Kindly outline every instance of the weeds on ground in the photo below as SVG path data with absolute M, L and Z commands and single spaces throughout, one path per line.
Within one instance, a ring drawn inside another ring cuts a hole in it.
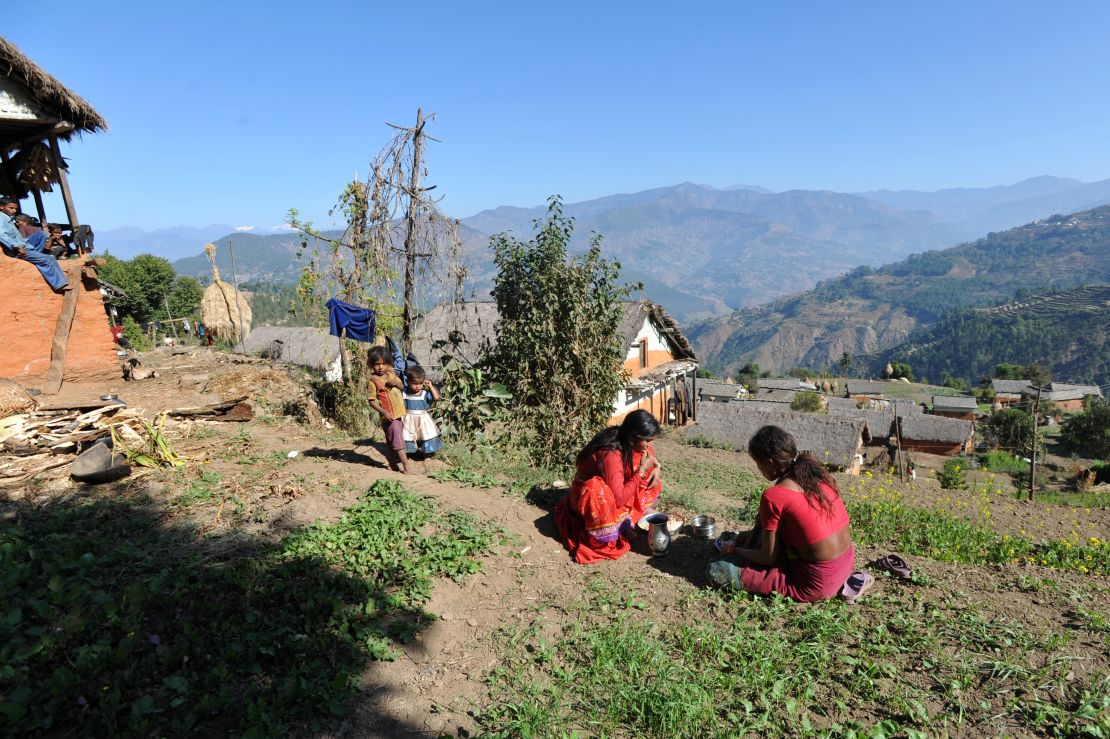
M 989 527 L 944 511 L 910 507 L 902 502 L 900 489 L 889 475 L 876 478 L 869 472 L 848 487 L 847 508 L 852 521 L 853 537 L 862 543 L 874 545 L 890 545 L 905 554 L 925 556 L 942 561 L 976 564 L 1028 563 L 1085 574 L 1110 575 L 1110 543 L 1096 537 L 1036 540 L 1020 535 L 999 534 Z M 975 491 L 979 504 L 978 514 L 983 520 L 990 521 L 989 498 L 998 492 L 989 480 Z
M 734 445 L 729 443 L 712 439 L 702 435 L 675 434 L 674 438 L 680 444 L 693 447 L 729 451 L 735 451 Z
M 705 491 L 714 491 L 745 503 L 744 511 L 752 500 L 757 504 L 765 483 L 753 473 L 746 469 L 732 464 L 675 460 L 664 462 L 661 501 L 666 504 L 679 507 L 692 512 L 722 514 L 722 510 L 715 510 L 704 495 Z
M 432 479 L 445 482 L 453 482 L 466 487 L 474 487 L 488 489 L 500 487 L 501 482 L 491 475 L 464 467 L 452 466 L 431 474 Z
M 939 734 L 1013 733 L 1015 726 L 1044 734 L 1100 736 L 1110 724 L 1110 682 L 1097 676 L 1078 681 L 1070 674 L 1072 659 L 1061 651 L 1069 638 L 1033 634 L 1020 624 L 983 613 L 956 596 L 937 605 L 904 596 L 898 607 L 858 609 L 837 600 L 804 608 L 778 597 L 767 599 L 702 591 L 686 596 L 686 621 L 660 624 L 635 607 L 637 595 L 593 590 L 578 606 L 576 616 L 553 640 L 544 640 L 544 622 L 509 626 L 501 631 L 502 662 L 488 677 L 495 701 L 477 717 L 491 737 L 554 736 L 577 732 L 590 736 L 725 737 L 756 735 L 895 736 L 921 737 Z
M 277 544 L 238 536 L 203 539 L 190 527 L 164 519 L 155 502 L 145 498 L 58 502 L 47 508 L 19 507 L 0 533 L 0 735 L 80 733 L 93 736 L 216 735 L 277 736 L 320 733 L 333 727 L 356 688 L 353 678 L 369 659 L 393 657 L 392 645 L 408 640 L 434 617 L 422 608 L 436 576 L 463 578 L 481 565 L 475 557 L 493 544 L 495 533 L 464 513 L 437 514 L 433 504 L 392 481 L 380 481 L 337 522 L 295 532 Z M 196 495 L 213 488 L 202 476 Z

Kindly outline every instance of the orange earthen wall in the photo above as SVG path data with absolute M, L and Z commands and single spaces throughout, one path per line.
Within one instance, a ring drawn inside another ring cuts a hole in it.
M 674 360 L 674 356 L 669 351 L 661 350 L 653 350 L 649 349 L 647 359 L 647 367 L 643 368 L 640 367 L 639 356 L 633 359 L 626 359 L 623 365 L 624 369 L 630 372 L 632 376 L 636 376 L 657 366 Z
M 63 302 L 63 296 L 52 291 L 34 266 L 22 260 L 0 255 L 0 279 L 4 288 L 0 291 L 0 317 L 3 321 L 3 350 L 0 354 L 0 377 L 12 379 L 33 387 L 42 383 L 48 371 L 55 327 Z M 81 278 L 81 260 L 62 260 L 61 264 L 71 283 L 79 287 L 78 303 L 68 343 L 63 382 L 118 379 L 120 375 L 119 363 L 101 295 L 97 284 L 83 284 Z

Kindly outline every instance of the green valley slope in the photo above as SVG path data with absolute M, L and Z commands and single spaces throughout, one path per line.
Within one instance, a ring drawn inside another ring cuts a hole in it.
M 916 254 L 900 262 L 877 269 L 862 267 L 844 276 L 825 281 L 810 291 L 694 325 L 687 332 L 704 363 L 715 370 L 732 371 L 752 360 L 765 369 L 782 370 L 797 366 L 824 367 L 834 364 L 845 351 L 856 356 L 876 353 L 904 342 L 915 329 L 931 326 L 952 310 L 1001 304 L 1021 290 L 1065 289 L 1090 284 L 1110 284 L 1110 205 L 1067 216 L 1056 216 L 947 249 Z
M 908 362 L 917 376 L 939 381 L 946 375 L 966 378 L 973 383 L 988 375 L 998 363 L 1027 364 L 1035 362 L 1050 369 L 1054 377 L 1070 382 L 1086 382 L 1101 385 L 1110 384 L 1110 286 L 1102 285 L 1031 295 L 1001 306 L 963 310 L 947 315 L 931 327 L 914 331 L 904 343 L 878 354 L 857 359 L 857 365 L 864 365 L 876 376 L 887 361 Z

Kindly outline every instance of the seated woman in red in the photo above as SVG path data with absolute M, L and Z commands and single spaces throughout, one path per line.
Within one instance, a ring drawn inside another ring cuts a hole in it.
M 588 564 L 607 559 L 616 560 L 631 549 L 628 539 L 645 510 L 658 498 L 661 488 L 660 467 L 650 444 L 660 433 L 660 424 L 649 412 L 638 410 L 628 415 L 619 427 L 608 427 L 597 434 L 578 455 L 575 476 L 570 492 L 555 508 L 555 520 L 562 540 L 578 563 Z
M 762 494 L 755 529 L 740 535 L 734 545 L 725 548 L 727 556 L 710 564 L 708 573 L 709 581 L 718 586 L 730 586 L 760 595 L 768 595 L 774 592 L 801 602 L 809 602 L 835 597 L 854 570 L 854 557 L 848 515 L 834 480 L 812 453 L 797 451 L 795 439 L 777 426 L 764 426 L 750 439 L 749 452 L 765 478 L 775 483 Z

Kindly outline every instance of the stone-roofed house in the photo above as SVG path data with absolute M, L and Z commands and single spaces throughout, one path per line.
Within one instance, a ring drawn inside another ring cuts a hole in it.
M 692 347 L 682 333 L 678 324 L 659 304 L 646 300 L 625 301 L 618 334 L 626 352 L 623 367 L 630 378 L 614 400 L 613 423 L 617 422 L 636 409 L 648 410 L 664 423 L 685 423 L 687 417 L 695 414 L 695 373 L 698 363 Z M 441 375 L 443 365 L 452 358 L 467 364 L 477 361 L 483 346 L 494 344 L 499 316 L 495 302 L 439 305 L 420 318 L 414 328 L 412 352 L 435 382 Z
M 939 416 L 974 421 L 977 410 L 977 402 L 975 398 L 967 396 L 945 396 L 933 395 L 932 400 L 933 414 Z
M 699 407 L 698 434 L 717 441 L 728 443 L 738 450 L 746 451 L 751 436 L 765 425 L 781 426 L 795 437 L 799 449 L 813 452 L 819 460 L 833 468 L 842 469 L 852 474 L 859 474 L 862 458 L 862 448 L 865 441 L 871 439 L 865 420 L 833 417 L 824 414 L 795 412 L 787 410 L 768 410 L 757 407 L 758 400 L 732 403 L 707 403 Z

